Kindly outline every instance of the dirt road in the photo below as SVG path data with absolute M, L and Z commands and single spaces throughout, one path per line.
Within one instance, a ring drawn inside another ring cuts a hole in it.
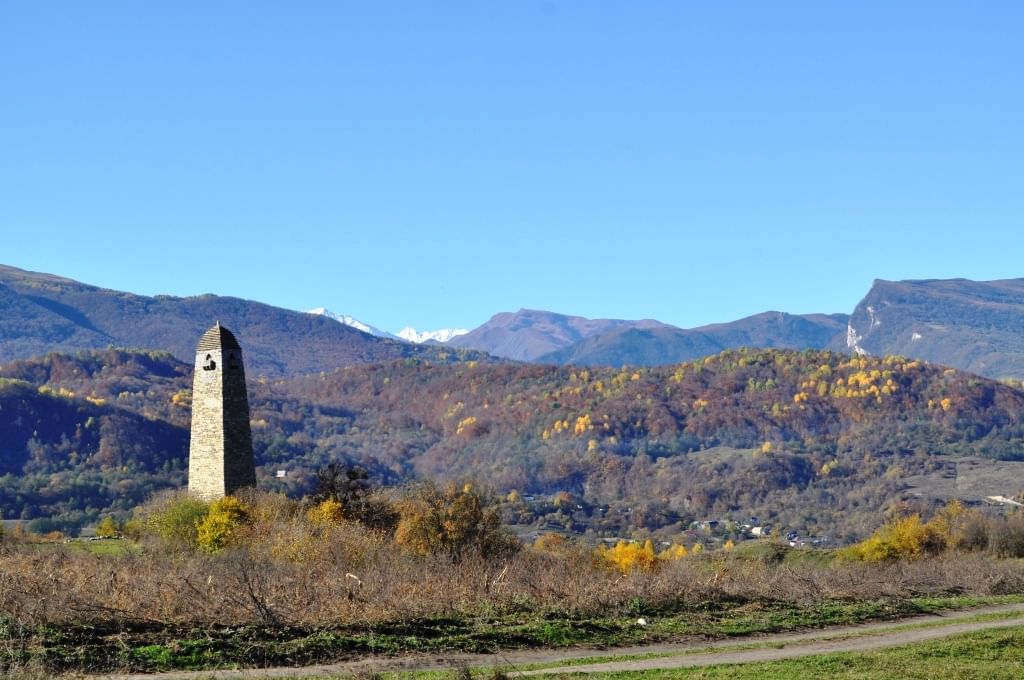
M 184 680 L 268 678 L 310 678 L 361 675 L 373 672 L 405 672 L 446 669 L 462 666 L 477 667 L 498 666 L 509 668 L 602 656 L 668 655 L 652 658 L 525 671 L 509 674 L 523 677 L 571 671 L 579 673 L 664 669 L 787 659 L 826 653 L 864 651 L 921 642 L 989 628 L 1024 625 L 1024 617 L 989 621 L 963 621 L 981 614 L 1024 614 L 1024 603 L 985 607 L 894 621 L 822 629 L 801 633 L 754 636 L 711 642 L 671 643 L 609 649 L 560 649 L 518 650 L 494 655 L 482 654 L 423 655 L 392 658 L 375 658 L 343 663 L 292 668 L 253 669 L 234 671 L 177 672 L 168 673 L 94 676 L 117 680 Z M 750 649 L 735 649 L 746 645 L 765 645 Z M 907 625 L 936 624 L 928 627 L 907 627 Z
M 581 665 L 557 669 L 542 669 L 517 673 L 515 677 L 541 675 L 569 671 L 578 673 L 635 671 L 695 667 L 722 664 L 731 664 L 780 660 L 822 654 L 865 651 L 897 646 L 936 639 L 958 634 L 1011 625 L 1024 625 L 1024 618 L 1017 619 L 963 623 L 931 628 L 919 628 L 877 635 L 854 637 L 835 640 L 822 640 L 781 647 L 774 646 L 732 651 L 723 651 L 700 654 Z

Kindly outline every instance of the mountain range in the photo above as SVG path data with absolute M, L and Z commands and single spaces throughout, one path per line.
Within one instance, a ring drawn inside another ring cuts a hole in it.
M 252 375 L 275 375 L 317 372 L 341 366 L 406 358 L 444 360 L 459 353 L 455 350 L 377 337 L 325 317 L 288 310 L 253 301 L 214 295 L 181 298 L 162 295 L 150 297 L 96 287 L 58 276 L 37 273 L 0 265 L 0 362 L 40 355 L 55 351 L 72 352 L 114 346 L 166 351 L 188 364 L 194 360 L 195 344 L 204 331 L 217 320 L 234 331 L 244 346 L 246 365 Z
M 392 333 L 367 324 L 349 315 L 339 314 L 322 307 L 310 309 L 307 313 L 326 317 L 374 336 L 379 337 L 397 339 L 417 344 L 432 342 L 443 343 L 468 332 L 466 329 L 449 328 L 432 331 L 417 331 L 414 327 L 406 326 L 397 333 Z
M 828 349 L 841 352 L 909 356 L 999 379 L 1024 380 L 1024 278 L 981 282 L 963 279 L 895 281 L 877 280 L 851 314 L 792 314 L 772 311 L 724 323 L 684 329 L 654 320 L 591 319 L 538 310 L 499 313 L 474 330 L 452 329 L 423 333 L 407 327 L 397 336 L 348 316 L 334 314 L 323 308 L 301 313 L 243 299 L 210 295 L 184 298 L 162 295 L 150 297 L 100 288 L 50 274 L 35 273 L 0 265 L 0 361 L 36 356 L 51 351 L 73 351 L 117 346 L 165 350 L 187 363 L 192 357 L 195 339 L 217 319 L 237 333 L 246 348 L 246 363 L 255 374 L 291 375 L 402 358 L 419 358 L 444 361 L 474 352 L 517 361 L 586 366 L 658 366 L 690 360 L 732 348 Z
M 499 313 L 477 328 L 448 342 L 452 346 L 466 348 L 481 348 L 495 356 L 525 361 L 535 361 L 552 352 L 569 346 L 586 338 L 599 336 L 620 328 L 671 328 L 665 324 L 652 320 L 631 321 L 608 319 L 591 319 L 536 310 L 521 310 L 515 313 Z
M 441 329 L 433 331 L 417 331 L 414 327 L 406 326 L 397 333 L 397 337 L 409 342 L 418 343 L 438 342 L 441 343 L 447 342 L 457 337 L 468 333 L 468 329 L 453 328 Z
M 1024 278 L 981 282 L 962 279 L 951 280 L 877 281 L 851 315 L 846 337 L 833 339 L 830 348 L 876 355 L 897 354 L 918 358 L 995 378 L 1024 378 Z
M 746 347 L 797 349 L 821 349 L 878 355 L 896 354 L 922 359 L 998 379 L 1024 379 L 1024 279 L 987 281 L 947 280 L 876 281 L 851 314 L 790 314 L 774 310 L 730 322 L 685 329 L 653 320 L 592 319 L 531 309 L 499 313 L 480 326 L 450 339 L 434 338 L 452 347 L 481 350 L 499 358 L 562 365 L 609 366 L 656 366 L 690 360 L 731 348 Z
M 987 281 L 951 280 L 876 281 L 852 313 L 794 315 L 781 312 L 767 312 L 726 323 L 683 329 L 656 321 L 596 320 L 531 310 L 497 314 L 485 324 L 448 343 L 453 346 L 478 349 L 499 357 L 563 365 L 654 366 L 685 361 L 731 348 L 744 347 L 799 349 L 822 349 L 880 356 L 897 355 L 917 358 L 997 379 L 1024 380 L 1024 279 Z
M 645 366 L 665 365 L 694 359 L 731 348 L 748 347 L 798 349 L 821 349 L 829 346 L 835 337 L 846 329 L 847 316 L 839 314 L 792 315 L 780 312 L 767 312 L 729 323 L 715 324 L 692 329 L 682 329 L 670 326 L 623 326 L 604 333 L 586 337 L 568 346 L 541 356 L 537 361 L 559 364 L 620 366 L 624 365 Z
M 382 329 L 369 325 L 350 315 L 339 314 L 331 311 L 323 307 L 319 307 L 307 311 L 308 314 L 323 316 L 376 337 L 382 337 L 396 339 L 400 339 L 398 336 Z

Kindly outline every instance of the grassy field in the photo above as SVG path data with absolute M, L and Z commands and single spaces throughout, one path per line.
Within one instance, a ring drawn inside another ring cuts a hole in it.
M 825 550 L 798 550 L 767 540 L 733 548 L 656 556 L 650 548 L 614 551 L 562 539 L 514 547 L 470 489 L 426 490 L 374 512 L 407 514 L 410 521 L 391 532 L 327 513 L 329 502 L 306 507 L 277 494 L 257 493 L 207 506 L 181 494 L 158 499 L 139 515 L 140 543 L 122 540 L 41 543 L 9 539 L 0 544 L 0 670 L 35 665 L 49 672 L 110 673 L 302 666 L 353 661 L 392 669 L 424 657 L 447 659 L 501 653 L 531 664 L 599 653 L 650 653 L 654 643 L 757 644 L 773 633 L 821 634 L 824 628 L 870 622 L 891 622 L 914 616 L 983 605 L 1024 602 L 1024 562 L 1000 556 L 1008 540 L 1024 535 L 1024 524 L 992 522 L 957 511 L 930 529 L 912 517 L 915 527 L 873 542 L 905 558 L 866 562 Z M 976 545 L 955 539 L 970 527 L 998 540 L 983 551 L 956 547 Z M 456 538 L 435 529 L 453 518 L 459 518 Z M 391 666 L 367 658 L 408 657 Z M 461 535 L 478 537 L 470 545 L 454 542 Z M 664 645 L 660 652 L 679 652 L 680 644 Z M 846 645 L 817 648 L 817 652 L 854 648 Z M 901 643 L 925 639 L 917 635 L 900 637 Z M 239 511 L 229 522 L 228 505 Z
M 651 619 L 646 627 L 638 626 L 634 618 L 561 617 L 526 614 L 466 619 L 434 619 L 379 625 L 366 629 L 346 628 L 288 632 L 289 639 L 254 628 L 227 629 L 221 637 L 208 629 L 159 644 L 144 645 L 122 652 L 122 660 L 141 670 L 159 670 L 175 668 L 208 668 L 231 663 L 249 663 L 258 658 L 265 663 L 309 663 L 325 659 L 353 657 L 368 654 L 475 652 L 487 653 L 502 649 L 542 647 L 605 646 L 611 647 L 689 639 L 718 639 L 747 636 L 760 633 L 786 632 L 896 618 L 989 604 L 1024 601 L 1024 597 L 971 598 L 955 596 L 918 598 L 896 601 L 822 603 L 804 607 L 774 603 L 749 603 L 738 606 L 720 602 Z
M 784 661 L 712 666 L 702 668 L 657 670 L 636 672 L 577 674 L 570 672 L 547 677 L 570 678 L 586 678 L 590 680 L 656 680 L 664 678 L 687 678 L 743 680 L 790 680 L 827 678 L 856 678 L 860 680 L 919 679 L 1016 679 L 1024 677 L 1024 628 L 1014 627 L 966 634 L 940 640 L 872 652 L 828 654 Z
M 469 680 L 476 677 L 482 680 L 515 677 L 515 673 L 541 669 L 553 671 L 540 677 L 549 678 L 575 678 L 593 680 L 637 680 L 669 678 L 731 678 L 758 680 L 817 678 L 825 677 L 862 679 L 919 678 L 1024 678 L 1024 628 L 1016 626 L 955 635 L 947 638 L 875 651 L 820 654 L 792 660 L 711 665 L 702 667 L 596 673 L 574 672 L 574 666 L 614 662 L 699 656 L 714 651 L 731 651 L 779 647 L 779 643 L 767 642 L 730 645 L 689 651 L 682 654 L 651 654 L 578 658 L 553 666 L 549 664 L 520 665 L 514 668 L 484 667 L 410 673 L 382 673 L 375 676 L 379 680 Z M 1021 614 L 968 617 L 962 622 L 1020 618 Z M 942 624 L 901 624 L 892 628 L 902 631 L 943 626 Z M 834 640 L 860 636 L 854 634 L 810 639 L 806 642 L 822 639 Z M 884 631 L 866 634 L 885 635 Z
M 942 596 L 856 602 L 832 601 L 803 606 L 773 602 L 737 603 L 712 603 L 649 617 L 647 626 L 637 625 L 635 617 L 575 617 L 521 613 L 472 618 L 435 618 L 361 627 L 355 626 L 310 629 L 238 626 L 186 628 L 119 627 L 115 630 L 92 626 L 45 627 L 31 633 L 23 642 L 21 662 L 30 660 L 29 648 L 45 649 L 43 662 L 52 669 L 131 670 L 148 672 L 177 669 L 203 669 L 245 666 L 298 665 L 355 658 L 369 654 L 493 652 L 498 649 L 618 646 L 685 640 L 741 639 L 754 634 L 796 631 L 932 613 L 988 604 L 1024 602 L 1024 596 L 980 597 Z
M 643 653 L 627 655 L 609 655 L 581 657 L 567 660 L 554 664 L 533 664 L 525 666 L 517 666 L 515 670 L 554 669 L 565 668 L 567 672 L 572 672 L 572 667 L 576 666 L 627 661 L 653 659 L 662 659 L 682 656 L 693 657 L 716 652 L 735 652 L 770 648 L 797 647 L 803 644 L 827 641 L 840 641 L 863 638 L 880 637 L 900 632 L 935 629 L 949 626 L 949 621 L 928 621 L 930 622 L 896 623 L 878 628 L 860 629 L 845 629 L 837 632 L 823 631 L 818 635 L 811 633 L 797 639 L 781 640 L 774 638 L 768 640 L 757 638 L 747 641 L 730 642 L 704 647 L 692 647 L 684 651 Z M 1005 622 L 1024 620 L 1024 611 L 982 614 L 956 619 L 956 623 Z M 424 674 L 423 680 L 427 680 L 430 674 Z
M 141 550 L 138 544 L 130 540 L 111 538 L 91 540 L 72 539 L 66 542 L 42 542 L 31 544 L 36 550 L 44 552 L 86 553 L 104 556 L 117 557 Z

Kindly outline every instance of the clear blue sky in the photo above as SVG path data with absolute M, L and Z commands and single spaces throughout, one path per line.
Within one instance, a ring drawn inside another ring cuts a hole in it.
M 495 312 L 529 307 L 590 316 L 656 319 L 688 327 L 768 310 L 850 312 L 875 278 L 1024 277 L 1024 2 L 571 2 L 519 0 L 505 2 L 12 2 L 0 4 L 0 262 L 138 293 L 237 295 L 299 310 L 322 305 L 388 329 L 479 325 Z

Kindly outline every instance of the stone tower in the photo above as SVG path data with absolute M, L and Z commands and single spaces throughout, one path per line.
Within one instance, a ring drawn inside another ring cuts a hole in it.
M 241 348 L 233 334 L 218 323 L 204 333 L 197 347 L 193 387 L 188 487 L 191 495 L 209 500 L 232 494 L 240 488 L 256 485 L 247 395 Z

